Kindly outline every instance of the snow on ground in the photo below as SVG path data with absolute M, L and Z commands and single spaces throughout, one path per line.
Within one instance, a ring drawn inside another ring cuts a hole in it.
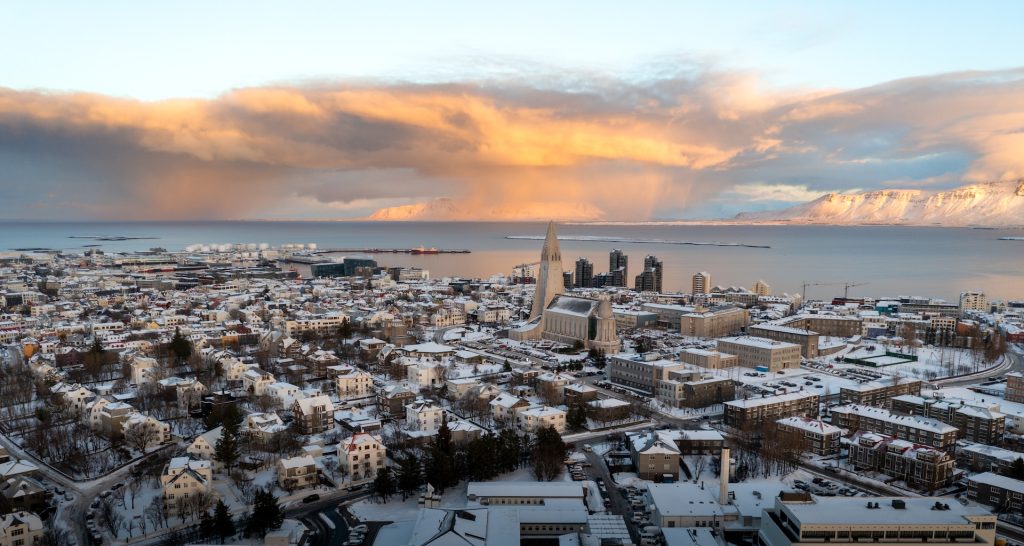
M 646 485 L 653 482 L 640 479 L 635 472 L 617 472 L 612 475 L 612 479 L 619 485 L 626 487 L 631 487 L 646 488 Z

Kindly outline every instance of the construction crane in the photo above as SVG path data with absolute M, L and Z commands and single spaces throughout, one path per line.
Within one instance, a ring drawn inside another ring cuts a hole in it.
M 812 286 L 836 286 L 840 285 L 844 286 L 844 299 L 848 298 L 849 289 L 851 288 L 865 285 L 870 283 L 864 282 L 823 282 L 805 281 L 801 284 L 802 290 L 802 299 L 806 301 L 806 288 Z

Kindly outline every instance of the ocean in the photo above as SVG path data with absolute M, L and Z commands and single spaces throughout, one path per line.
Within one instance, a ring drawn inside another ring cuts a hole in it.
M 764 279 L 776 292 L 800 293 L 802 282 L 836 283 L 849 282 L 868 283 L 851 289 L 850 296 L 912 296 L 937 297 L 955 301 L 962 290 L 983 290 L 993 299 L 1024 299 L 1024 241 L 1004 241 L 998 237 L 1021 236 L 1020 230 L 882 226 L 654 225 L 586 225 L 562 224 L 558 234 L 572 239 L 562 241 L 563 269 L 571 271 L 578 256 L 592 260 L 595 273 L 608 270 L 608 251 L 620 247 L 629 257 L 629 282 L 641 270 L 645 254 L 654 254 L 664 261 L 666 290 L 689 290 L 691 275 L 702 270 L 711 273 L 713 284 L 751 287 L 756 280 Z M 122 223 L 74 222 L 0 222 L 0 254 L 19 248 L 46 248 L 80 252 L 94 246 L 105 251 L 133 251 L 159 247 L 178 251 L 192 244 L 235 243 L 315 243 L 321 248 L 402 248 L 427 247 L 469 249 L 471 253 L 428 255 L 379 254 L 374 257 L 381 265 L 429 268 L 432 277 L 454 276 L 485 277 L 498 273 L 509 274 L 517 264 L 537 262 L 542 241 L 523 237 L 543 237 L 546 225 L 539 223 L 453 223 L 303 222 L 144 222 Z M 809 298 L 828 298 L 843 295 L 843 286 L 810 286 L 806 292 Z M 642 241 L 715 242 L 749 246 L 685 245 Z M 114 241 L 74 238 L 85 236 L 148 238 Z M 590 238 L 629 239 L 614 242 Z

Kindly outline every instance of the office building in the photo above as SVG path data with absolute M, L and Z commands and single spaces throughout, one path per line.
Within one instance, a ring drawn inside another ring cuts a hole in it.
M 738 365 L 743 367 L 764 369 L 770 372 L 776 372 L 780 370 L 799 368 L 801 358 L 801 348 L 796 344 L 756 337 L 745 336 L 717 339 L 717 349 L 721 352 L 736 355 Z
M 995 542 L 996 516 L 978 505 L 964 505 L 950 497 L 874 497 L 866 499 L 861 497 L 811 497 L 807 495 L 783 495 L 775 500 L 775 507 L 764 511 L 757 543 L 764 546 L 819 545 L 856 542 L 913 543 L 949 543 L 953 542 L 992 546 Z

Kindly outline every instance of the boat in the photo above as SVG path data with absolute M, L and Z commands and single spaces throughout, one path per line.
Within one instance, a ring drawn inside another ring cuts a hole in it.
M 425 248 L 422 246 L 411 250 L 411 254 L 416 255 L 434 254 L 438 254 L 441 252 L 437 248 L 433 247 L 429 248 Z

